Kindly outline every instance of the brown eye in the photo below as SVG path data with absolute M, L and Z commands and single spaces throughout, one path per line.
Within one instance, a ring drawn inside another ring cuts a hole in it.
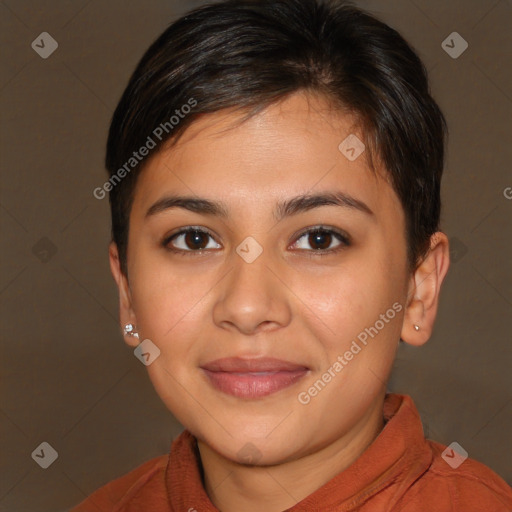
M 213 239 L 209 233 L 203 230 L 195 228 L 188 228 L 190 229 L 183 230 L 173 235 L 164 241 L 164 246 L 168 247 L 170 245 L 170 249 L 177 252 L 198 252 L 207 249 L 217 248 L 221 245 L 211 247 L 209 245 L 209 239 Z
M 185 234 L 184 241 L 185 245 L 189 248 L 194 249 L 204 249 L 207 245 L 208 242 L 207 237 L 204 233 L 197 231 L 190 231 Z
M 332 242 L 333 235 L 326 231 L 317 231 L 313 232 L 310 232 L 308 238 L 308 243 L 315 249 L 325 250 L 329 248 Z
M 350 245 L 349 238 L 348 236 L 331 229 L 321 228 L 315 228 L 304 232 L 298 239 L 293 246 L 296 248 L 307 251 L 313 254 L 318 252 L 318 255 L 332 253 L 345 247 Z M 299 241 L 304 240 L 303 243 Z

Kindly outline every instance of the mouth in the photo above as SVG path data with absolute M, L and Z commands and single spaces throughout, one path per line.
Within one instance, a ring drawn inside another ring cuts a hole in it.
M 270 395 L 293 385 L 309 373 L 308 367 L 290 362 L 271 358 L 246 359 L 240 358 L 225 358 L 213 361 L 200 367 L 212 386 L 222 392 L 240 398 L 251 399 L 263 397 Z

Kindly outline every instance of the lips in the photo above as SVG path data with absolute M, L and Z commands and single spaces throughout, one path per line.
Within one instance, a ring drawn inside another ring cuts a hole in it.
M 266 358 L 248 359 L 234 357 L 236 358 L 225 358 L 216 360 L 203 365 L 202 368 L 215 372 L 237 372 L 241 373 L 254 372 L 266 372 L 289 371 L 294 371 L 308 369 L 306 366 L 301 365 L 286 361 L 273 358 Z
M 246 399 L 263 397 L 277 392 L 294 384 L 308 373 L 309 369 L 305 366 L 287 361 L 271 358 L 246 359 L 242 358 L 224 358 L 213 361 L 201 366 L 202 370 L 210 382 L 216 389 L 233 396 Z

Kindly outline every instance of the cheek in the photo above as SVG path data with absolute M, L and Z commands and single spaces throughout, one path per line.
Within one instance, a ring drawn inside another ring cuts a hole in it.
M 140 265 L 140 270 L 134 272 L 133 287 L 133 306 L 139 327 L 144 336 L 154 339 L 160 343 L 167 344 L 169 340 L 173 341 L 172 345 L 176 346 L 175 342 L 183 338 L 177 334 L 182 333 L 184 329 L 190 329 L 201 324 L 200 320 L 202 305 L 212 287 L 207 278 L 206 274 L 198 274 L 188 275 L 169 265 L 154 264 L 145 266 Z
M 180 421 L 186 421 L 203 413 L 201 409 L 195 410 L 194 401 L 190 402 L 188 393 L 184 393 L 184 389 L 193 389 L 190 372 L 195 363 L 196 353 L 200 348 L 197 341 L 205 337 L 202 333 L 205 323 L 205 302 L 212 287 L 206 275 L 197 273 L 193 276 L 187 276 L 161 264 L 156 272 L 140 270 L 134 273 L 133 286 L 133 305 L 140 331 L 145 338 L 149 338 L 160 350 L 160 356 L 155 362 L 147 367 L 148 374 L 154 387 L 161 399 Z M 140 266 L 148 270 L 157 266 Z
M 382 294 L 386 289 L 384 274 L 370 269 L 365 265 L 363 254 L 356 257 L 348 258 L 335 267 L 325 269 L 320 272 L 310 272 L 306 270 L 299 272 L 291 287 L 305 307 L 315 313 L 319 320 L 323 320 L 331 332 L 339 333 L 346 332 L 349 327 L 364 322 L 382 300 Z
M 361 359 L 373 357 L 370 352 L 380 356 L 396 345 L 390 341 L 399 339 L 402 313 L 396 309 L 402 310 L 401 295 L 403 277 L 392 270 L 399 266 L 381 250 L 382 259 L 375 261 L 373 250 L 361 254 L 335 269 L 323 275 L 308 276 L 305 272 L 293 284 L 293 289 L 297 290 L 296 294 L 301 300 L 305 321 L 309 323 L 309 329 L 322 343 L 329 360 L 335 360 L 338 355 L 344 353 L 350 346 L 353 340 L 360 340 L 366 354 Z M 380 340 L 373 344 L 370 351 L 370 340 Z

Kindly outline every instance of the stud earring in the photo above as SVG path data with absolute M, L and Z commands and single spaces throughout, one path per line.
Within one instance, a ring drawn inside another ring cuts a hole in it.
M 414 324 L 414 329 L 417 331 L 419 331 L 420 327 L 418 325 Z
M 124 334 L 130 336 L 132 336 L 136 338 L 139 338 L 139 336 L 138 332 L 135 331 L 135 327 L 133 324 L 129 323 L 125 325 L 124 330 Z

